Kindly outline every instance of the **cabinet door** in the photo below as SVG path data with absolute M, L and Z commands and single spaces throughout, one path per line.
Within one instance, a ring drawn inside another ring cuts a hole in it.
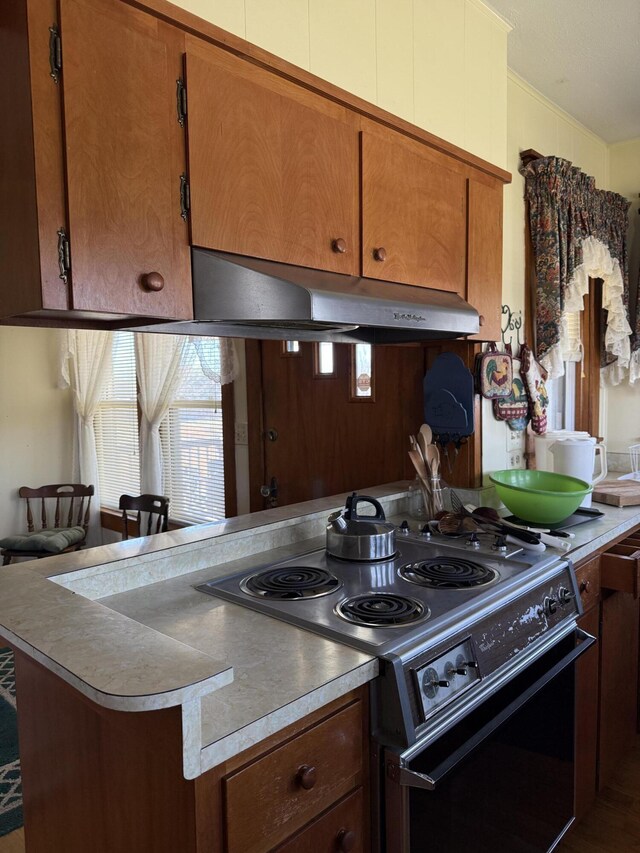
M 386 140 L 363 131 L 362 138 L 362 220 L 363 224 L 362 261 L 363 275 L 465 294 L 466 250 L 466 178 L 418 152 L 413 146 L 400 140 Z
M 480 331 L 474 338 L 482 340 L 501 340 L 502 270 L 503 212 L 503 188 L 501 184 L 490 186 L 470 178 L 468 190 L 468 242 L 467 299 L 480 313 Z
M 218 62 L 217 50 L 189 43 L 187 48 L 188 130 L 191 185 L 191 221 L 193 245 L 350 274 L 358 273 L 358 137 L 356 129 L 325 111 L 317 98 L 293 87 L 263 70 L 248 67 L 239 61 L 239 68 L 230 70 Z
M 639 612 L 638 599 L 631 594 L 623 592 L 603 593 L 601 613 L 600 642 L 600 706 L 598 786 L 600 791 L 608 784 L 622 757 L 636 741 L 638 658 L 638 638 Z
M 185 170 L 184 133 L 177 120 L 176 79 L 180 74 L 183 37 L 178 31 L 122 3 L 99 0 L 60 0 L 63 65 L 64 120 L 72 277 L 72 305 L 73 309 L 182 319 L 192 318 L 190 263 L 187 227 L 180 214 L 180 175 Z

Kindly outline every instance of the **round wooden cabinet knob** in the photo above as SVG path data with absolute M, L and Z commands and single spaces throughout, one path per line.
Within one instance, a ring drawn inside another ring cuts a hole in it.
M 386 249 L 383 247 L 378 247 L 373 249 L 373 259 L 379 262 L 384 262 L 386 259 Z
M 479 315 L 479 326 L 484 326 L 486 322 L 484 315 Z
M 165 284 L 163 276 L 157 272 L 150 272 L 142 276 L 141 281 L 142 286 L 145 290 L 158 292 L 163 289 Z
M 308 765 L 302 765 L 298 770 L 296 776 L 296 780 L 299 786 L 306 790 L 312 789 L 316 785 L 317 777 L 316 768 Z
M 346 253 L 347 249 L 347 245 L 345 240 L 341 238 L 333 239 L 331 246 L 333 252 L 341 254 Z
M 580 582 L 580 592 L 589 592 L 589 591 L 591 587 L 591 583 L 590 579 L 585 581 Z
M 337 849 L 342 853 L 348 853 L 354 849 L 356 844 L 356 833 L 353 831 L 345 829 L 341 829 L 337 836 Z

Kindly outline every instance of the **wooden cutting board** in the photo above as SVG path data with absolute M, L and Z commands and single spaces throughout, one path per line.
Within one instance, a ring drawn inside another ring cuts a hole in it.
M 623 481 L 607 482 L 602 482 L 595 487 L 592 496 L 592 500 L 619 507 L 640 505 L 640 481 L 633 480 Z

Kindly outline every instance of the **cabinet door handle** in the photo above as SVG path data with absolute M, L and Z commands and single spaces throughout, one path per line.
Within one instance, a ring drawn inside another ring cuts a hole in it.
M 346 253 L 347 249 L 346 241 L 342 238 L 338 238 L 333 240 L 331 246 L 333 252 L 340 254 Z
M 143 288 L 148 291 L 161 291 L 164 287 L 165 282 L 163 276 L 157 272 L 150 272 L 143 275 L 141 279 L 141 283 Z
M 589 591 L 591 587 L 591 581 L 589 580 L 583 580 L 580 584 L 580 592 L 589 592 Z
M 310 790 L 315 786 L 317 779 L 317 774 L 315 766 L 303 765 L 298 768 L 296 776 L 296 780 L 299 786 L 306 790 Z
M 378 247 L 373 249 L 373 257 L 375 261 L 382 262 L 386 261 L 386 249 L 383 247 Z
M 355 848 L 356 842 L 356 834 L 354 831 L 342 828 L 338 833 L 336 838 L 337 848 L 341 853 L 349 853 Z
M 479 315 L 479 326 L 484 326 L 486 321 L 484 315 Z

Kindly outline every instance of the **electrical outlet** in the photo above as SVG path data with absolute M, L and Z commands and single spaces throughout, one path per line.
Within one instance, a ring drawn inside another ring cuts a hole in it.
M 508 453 L 508 469 L 518 469 L 524 467 L 524 455 L 522 451 L 512 451 Z
M 235 430 L 234 434 L 235 444 L 240 445 L 248 445 L 248 423 L 238 422 L 235 425 Z
M 508 453 L 512 453 L 519 450 L 522 455 L 525 449 L 525 430 L 520 430 L 516 431 L 509 428 L 507 429 L 506 448 Z

